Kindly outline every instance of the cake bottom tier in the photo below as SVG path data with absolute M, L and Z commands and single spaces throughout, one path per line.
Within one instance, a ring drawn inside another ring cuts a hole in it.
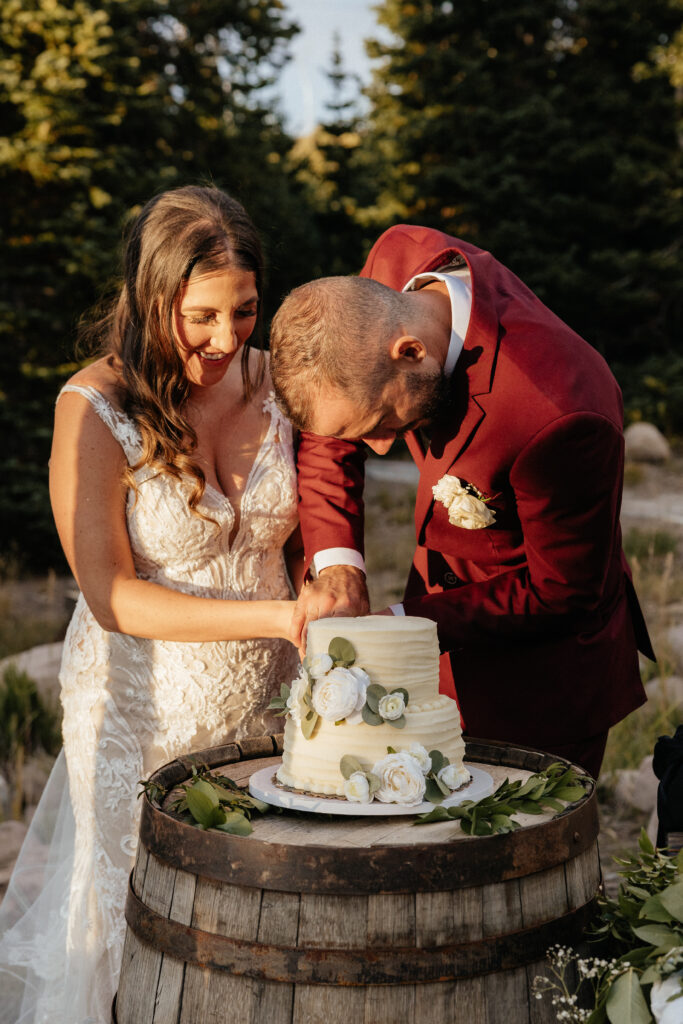
M 313 737 L 307 741 L 304 737 L 299 726 L 289 717 L 285 725 L 283 762 L 277 773 L 277 779 L 281 784 L 303 792 L 327 795 L 344 796 L 344 780 L 339 767 L 341 757 L 351 755 L 358 759 L 364 770 L 368 771 L 387 754 L 388 746 L 397 751 L 408 750 L 412 743 L 420 743 L 427 751 L 438 750 L 453 764 L 462 765 L 465 749 L 461 733 L 459 712 L 453 701 L 443 694 L 418 709 L 405 709 L 406 726 L 401 730 L 386 724 L 380 726 L 336 724 L 320 719 Z

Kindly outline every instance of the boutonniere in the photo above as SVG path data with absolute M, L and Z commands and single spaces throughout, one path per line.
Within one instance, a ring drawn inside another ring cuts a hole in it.
M 448 512 L 448 519 L 451 524 L 466 529 L 480 529 L 488 526 L 495 522 L 495 513 L 488 508 L 486 503 L 492 499 L 486 497 L 472 484 L 463 484 L 457 476 L 446 475 L 432 488 L 434 498 L 445 506 Z

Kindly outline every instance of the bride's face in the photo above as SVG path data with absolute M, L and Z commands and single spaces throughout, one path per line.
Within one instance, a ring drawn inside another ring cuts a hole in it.
M 174 308 L 174 324 L 178 350 L 184 363 L 187 377 L 192 384 L 201 387 L 209 387 L 219 382 L 238 351 L 253 332 L 258 312 L 258 297 L 254 274 L 250 271 L 231 268 L 224 270 L 192 276 L 181 290 Z

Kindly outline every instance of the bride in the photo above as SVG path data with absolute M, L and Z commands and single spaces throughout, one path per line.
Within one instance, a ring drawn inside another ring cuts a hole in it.
M 0 913 L 0 1024 L 109 1024 L 126 928 L 122 908 L 137 837 L 139 780 L 175 756 L 233 739 L 279 730 L 265 707 L 281 682 L 297 674 L 298 653 L 287 640 L 293 607 L 291 586 L 298 591 L 302 575 L 291 428 L 273 402 L 264 354 L 244 345 L 259 321 L 262 259 L 257 233 L 241 205 L 216 188 L 184 187 L 150 200 L 133 225 L 126 245 L 123 284 L 110 313 L 92 329 L 103 342 L 104 355 L 74 375 L 57 398 L 49 489 L 59 537 L 81 592 L 66 638 L 60 675 L 64 745 L 31 826 Z

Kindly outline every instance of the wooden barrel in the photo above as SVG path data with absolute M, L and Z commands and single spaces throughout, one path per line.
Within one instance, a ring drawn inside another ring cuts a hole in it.
M 228 1020 L 274 1024 L 439 1024 L 544 1024 L 556 1020 L 548 998 L 539 1001 L 530 996 L 533 977 L 544 970 L 546 949 L 555 942 L 576 946 L 591 914 L 600 879 L 596 796 L 593 786 L 585 799 L 558 816 L 504 835 L 468 838 L 453 821 L 415 828 L 411 818 L 345 818 L 287 812 L 260 817 L 250 837 L 237 837 L 187 826 L 145 795 L 138 852 L 126 910 L 128 926 L 113 1020 L 121 1024 L 220 1024 Z M 205 751 L 170 763 L 152 777 L 167 792 L 190 777 L 193 759 L 244 783 L 251 773 L 277 760 L 282 737 L 269 737 Z M 470 741 L 466 760 L 479 763 L 499 781 L 543 769 L 557 757 L 487 741 Z

